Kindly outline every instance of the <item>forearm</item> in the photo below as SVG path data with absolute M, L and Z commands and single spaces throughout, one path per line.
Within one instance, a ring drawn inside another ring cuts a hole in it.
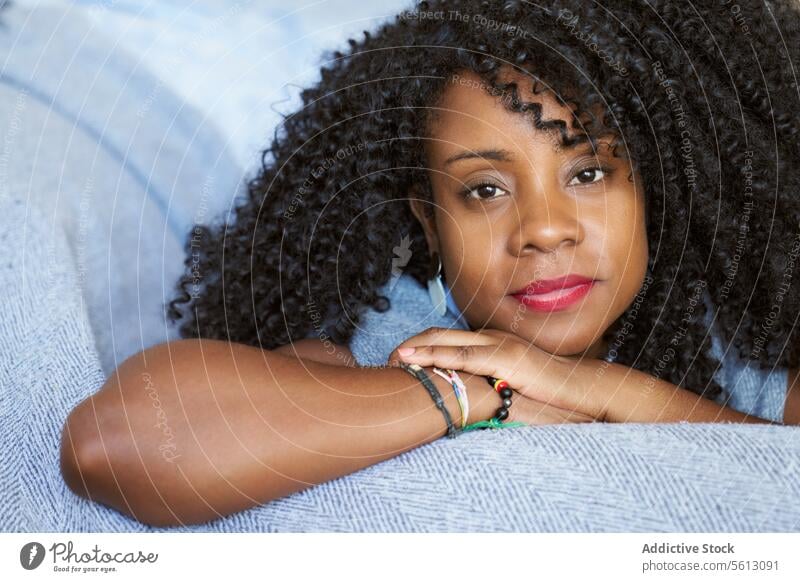
M 259 504 L 350 473 L 436 439 L 447 432 L 443 417 L 419 382 L 398 368 L 346 368 L 308 361 L 237 344 L 204 340 L 165 343 L 127 360 L 96 395 L 80 404 L 69 418 L 62 440 L 62 469 L 72 489 L 147 522 L 162 525 L 203 522 Z M 432 375 L 455 422 L 461 417 L 453 392 L 438 376 Z M 489 416 L 497 402 L 487 401 L 475 407 L 475 414 Z M 75 441 L 80 442 L 78 459 L 70 454 Z
M 665 423 L 682 421 L 695 422 L 722 422 L 768 424 L 776 424 L 755 416 L 747 415 L 728 407 L 722 406 L 706 398 L 646 373 L 623 365 L 596 360 L 591 365 L 581 366 L 577 369 L 577 381 L 587 395 L 593 394 L 604 400 L 598 404 L 605 410 L 605 420 L 609 422 Z

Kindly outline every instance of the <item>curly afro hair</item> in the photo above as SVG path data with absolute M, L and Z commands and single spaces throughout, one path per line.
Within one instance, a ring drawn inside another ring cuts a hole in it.
M 800 365 L 798 262 L 800 247 L 800 120 L 794 63 L 800 62 L 800 10 L 796 1 L 610 0 L 601 4 L 582 0 L 468 0 L 457 2 L 430 0 L 349 42 L 349 50 L 326 53 L 319 82 L 301 92 L 303 105 L 277 129 L 243 201 L 226 221 L 196 228 L 186 244 L 186 268 L 168 312 L 183 336 L 223 339 L 271 349 L 313 335 L 317 328 L 337 343 L 347 344 L 364 309 L 386 310 L 391 306 L 379 289 L 391 278 L 393 248 L 408 235 L 412 248 L 427 248 L 422 230 L 408 207 L 408 193 L 433 200 L 422 147 L 431 113 L 451 76 L 463 70 L 477 72 L 491 90 L 511 91 L 510 110 L 533 113 L 538 127 L 558 129 L 561 140 L 590 139 L 610 131 L 646 187 L 650 272 L 641 293 L 605 336 L 618 361 L 713 399 L 725 393 L 712 376 L 721 364 L 712 356 L 701 292 L 709 292 L 725 348 L 764 367 Z M 542 120 L 538 104 L 519 101 L 515 84 L 501 84 L 500 67 L 510 67 L 530 78 L 535 93 L 547 89 L 576 112 L 570 126 L 580 137 L 569 137 L 563 120 Z M 425 283 L 428 255 L 414 252 L 404 272 Z

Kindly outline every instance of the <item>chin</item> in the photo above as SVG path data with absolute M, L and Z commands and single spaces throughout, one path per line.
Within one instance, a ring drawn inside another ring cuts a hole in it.
M 554 355 L 564 357 L 572 357 L 579 356 L 588 349 L 589 345 L 581 344 L 581 347 L 574 347 L 570 344 L 565 342 L 558 346 L 557 342 L 550 346 L 536 345 L 542 350 Z
M 584 337 L 574 337 L 567 339 L 556 334 L 546 337 L 542 333 L 536 334 L 535 332 L 529 335 L 523 333 L 518 328 L 517 335 L 526 339 L 532 343 L 538 348 L 553 355 L 565 357 L 579 356 L 591 347 L 591 342 L 587 342 Z

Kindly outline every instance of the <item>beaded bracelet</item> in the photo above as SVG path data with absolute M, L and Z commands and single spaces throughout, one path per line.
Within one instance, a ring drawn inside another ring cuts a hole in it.
M 448 438 L 454 438 L 458 435 L 453 423 L 449 412 L 445 406 L 440 393 L 427 374 L 422 367 L 417 364 L 407 364 L 401 361 L 398 365 L 419 380 L 430 394 L 437 408 L 441 410 L 447 424 L 447 434 Z
M 496 379 L 488 375 L 486 379 L 490 386 L 492 386 L 495 391 L 498 392 L 503 400 L 503 404 L 497 411 L 496 417 L 501 421 L 508 417 L 508 410 L 511 406 L 511 396 L 513 395 L 513 391 L 511 390 L 507 381 Z
M 480 421 L 463 427 L 462 431 L 487 428 L 509 428 L 523 426 L 528 426 L 523 422 L 503 422 L 509 415 L 509 409 L 512 403 L 511 398 L 513 392 L 510 388 L 508 382 L 496 379 L 490 376 L 485 376 L 486 380 L 493 389 L 501 395 L 502 401 L 502 406 L 496 411 L 496 415 L 487 421 Z

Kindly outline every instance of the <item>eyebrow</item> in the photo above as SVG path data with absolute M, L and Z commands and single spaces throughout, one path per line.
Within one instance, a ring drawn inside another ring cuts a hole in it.
M 444 166 L 461 160 L 470 159 L 482 159 L 506 162 L 513 161 L 513 155 L 510 151 L 502 149 L 487 149 L 473 152 L 471 151 L 466 151 L 452 156 L 445 161 Z M 576 150 L 591 144 L 590 142 L 582 141 L 574 142 L 562 147 L 562 149 L 571 150 Z
M 496 149 L 487 149 L 489 150 L 468 151 L 457 154 L 447 159 L 444 164 L 446 166 L 457 161 L 474 158 L 508 162 L 512 160 L 513 156 L 508 150 Z

